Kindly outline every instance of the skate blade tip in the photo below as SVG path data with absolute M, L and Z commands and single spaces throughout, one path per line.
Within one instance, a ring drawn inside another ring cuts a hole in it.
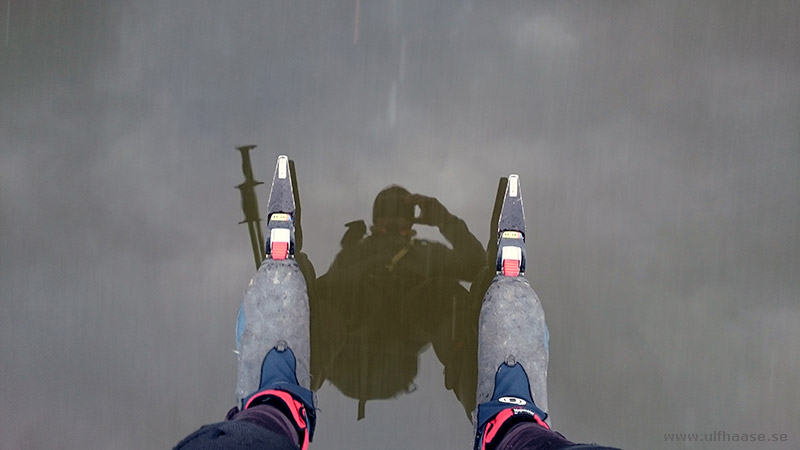
M 279 155 L 277 161 L 277 179 L 287 179 L 288 175 L 289 167 L 289 158 L 285 155 Z
M 508 178 L 508 197 L 515 198 L 519 196 L 519 176 L 516 174 L 510 174 Z

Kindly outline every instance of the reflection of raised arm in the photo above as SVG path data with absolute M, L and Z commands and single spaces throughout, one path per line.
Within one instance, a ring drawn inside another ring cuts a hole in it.
M 449 275 L 455 276 L 459 279 L 471 281 L 485 262 L 485 252 L 480 242 L 469 230 L 465 222 L 448 211 L 437 199 L 419 194 L 414 194 L 410 197 L 412 202 L 420 207 L 420 215 L 415 218 L 415 222 L 426 225 L 436 226 L 440 232 L 452 245 L 452 250 L 442 246 L 431 246 L 431 260 L 435 263 L 440 265 L 442 271 Z

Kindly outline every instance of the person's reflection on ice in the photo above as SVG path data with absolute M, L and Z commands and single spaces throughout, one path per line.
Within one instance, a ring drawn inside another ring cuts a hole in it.
M 468 293 L 460 281 L 471 281 L 486 263 L 484 248 L 462 220 L 449 212 L 436 198 L 412 193 L 402 187 L 394 185 L 381 190 L 374 201 L 372 223 L 369 234 L 364 220 L 350 222 L 341 242 L 342 248 L 327 272 L 316 281 L 316 295 L 311 298 L 312 386 L 316 390 L 326 378 L 346 395 L 359 400 L 358 418 L 363 418 L 366 400 L 390 398 L 413 389 L 419 354 L 432 344 L 437 356 L 445 367 L 446 386 L 455 391 L 468 411 L 474 407 L 474 382 L 463 394 L 457 387 L 464 359 L 475 359 L 475 344 L 467 345 L 470 328 L 474 329 L 479 305 L 470 305 Z M 449 244 L 415 238 L 417 224 L 436 227 Z

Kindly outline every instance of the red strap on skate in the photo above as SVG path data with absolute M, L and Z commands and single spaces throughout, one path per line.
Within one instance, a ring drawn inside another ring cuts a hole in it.
M 484 432 L 481 450 L 485 450 L 488 444 L 490 444 L 495 438 L 506 421 L 515 416 L 517 416 L 516 410 L 520 410 L 524 408 L 508 408 L 499 413 L 487 423 Z M 526 410 L 526 417 L 532 417 L 535 422 L 546 429 L 551 429 L 537 414 L 530 415 L 530 410 Z
M 515 277 L 519 275 L 520 271 L 520 260 L 504 259 L 503 262 L 502 273 L 506 276 Z
M 307 425 L 305 407 L 302 403 L 296 400 L 290 393 L 283 391 L 271 389 L 260 392 L 249 399 L 244 408 L 245 409 L 251 406 L 255 400 L 259 399 L 263 400 L 266 395 L 281 400 L 288 408 L 291 413 L 291 418 L 299 432 L 302 434 L 301 450 L 307 450 L 309 445 L 310 438 Z M 255 404 L 261 404 L 261 401 Z
M 271 255 L 272 259 L 279 260 L 283 260 L 287 258 L 288 253 L 289 243 L 287 242 L 273 242 L 271 245 Z

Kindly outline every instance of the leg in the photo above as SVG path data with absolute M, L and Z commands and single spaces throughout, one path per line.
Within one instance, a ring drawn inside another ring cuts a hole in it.
M 474 300 L 473 295 L 457 282 L 452 280 L 451 289 L 440 296 L 451 306 L 440 314 L 442 318 L 435 328 L 430 331 L 432 345 L 437 357 L 444 367 L 444 377 L 445 387 L 453 392 L 463 407 L 468 419 L 475 407 L 475 396 L 477 381 L 477 328 L 480 299 Z
M 476 399 L 477 407 L 473 414 L 475 430 L 475 450 L 500 449 L 552 450 L 574 448 L 606 448 L 578 445 L 550 429 L 547 411 L 547 368 L 549 357 L 549 334 L 541 303 L 527 280 L 523 276 L 526 264 L 525 243 L 525 221 L 518 176 L 511 175 L 508 179 L 497 224 L 496 275 L 486 289 L 480 313 L 478 335 L 478 382 Z
M 231 416 L 231 420 L 204 426 L 188 436 L 178 443 L 174 450 L 209 450 L 213 449 L 226 450 L 266 449 L 275 450 L 299 450 L 299 441 L 293 426 L 282 412 L 276 408 L 261 405 Z M 262 418 L 253 418 L 252 412 L 261 412 Z
M 176 448 L 185 449 L 244 449 L 249 448 L 294 449 L 306 449 L 313 436 L 315 421 L 314 399 L 310 387 L 309 361 L 310 353 L 308 287 L 306 277 L 295 257 L 300 255 L 295 239 L 295 202 L 288 158 L 281 156 L 278 160 L 271 189 L 267 218 L 269 236 L 266 246 L 266 258 L 247 288 L 237 321 L 236 332 L 238 367 L 236 394 L 239 405 L 228 412 L 227 421 L 203 427 L 180 442 Z M 307 263 L 307 259 L 300 258 L 300 263 Z

